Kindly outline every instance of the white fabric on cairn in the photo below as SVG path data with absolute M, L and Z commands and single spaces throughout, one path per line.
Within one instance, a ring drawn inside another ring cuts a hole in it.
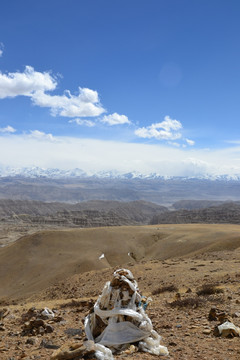
M 164 346 L 160 345 L 161 336 L 153 329 L 152 323 L 145 311 L 142 297 L 139 292 L 138 285 L 131 272 L 126 269 L 119 269 L 114 272 L 112 281 L 106 283 L 101 294 L 94 306 L 93 312 L 88 315 L 85 319 L 85 332 L 88 339 L 87 346 L 95 350 L 96 357 L 100 360 L 113 360 L 113 352 L 124 350 L 131 343 L 139 342 L 138 346 L 140 350 L 156 355 L 167 355 L 169 350 Z

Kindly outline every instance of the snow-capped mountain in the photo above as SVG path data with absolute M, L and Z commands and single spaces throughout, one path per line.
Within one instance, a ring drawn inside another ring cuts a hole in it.
M 0 167 L 0 177 L 16 177 L 39 178 L 48 178 L 52 179 L 71 178 L 85 178 L 92 177 L 90 178 L 109 179 L 124 179 L 128 180 L 135 179 L 159 179 L 168 180 L 172 179 L 185 180 L 196 179 L 218 181 L 240 181 L 240 174 L 225 174 L 221 175 L 215 174 L 206 174 L 199 176 L 178 176 L 180 177 L 172 176 L 166 176 L 156 173 L 143 174 L 135 171 L 126 173 L 121 173 L 116 170 L 104 171 L 93 173 L 87 173 L 81 169 L 78 168 L 66 170 L 55 168 L 26 167 L 22 168 Z
M 64 170 L 56 168 L 48 168 L 46 169 L 38 167 L 34 167 L 14 168 L 7 167 L 5 168 L 0 168 L 0 177 L 17 177 L 17 176 L 33 178 L 54 178 L 79 177 L 84 177 L 88 176 L 85 172 L 80 169 L 76 169 Z

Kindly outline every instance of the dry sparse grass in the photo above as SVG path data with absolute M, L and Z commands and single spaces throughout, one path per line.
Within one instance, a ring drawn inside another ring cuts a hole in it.
M 199 298 L 200 297 L 187 297 L 189 298 L 179 299 L 167 304 L 174 308 L 176 307 L 180 308 L 182 307 L 186 307 L 197 308 L 204 303 L 204 300 Z
M 211 295 L 220 294 L 224 293 L 224 290 L 220 288 L 217 287 L 217 284 L 204 284 L 196 292 L 198 296 L 207 296 Z
M 156 295 L 166 292 L 172 292 L 176 291 L 177 293 L 178 289 L 175 285 L 171 284 L 172 285 L 168 285 L 157 288 L 152 291 L 152 295 Z

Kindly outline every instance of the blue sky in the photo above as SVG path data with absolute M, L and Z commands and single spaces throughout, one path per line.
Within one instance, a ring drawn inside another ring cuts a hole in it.
M 240 174 L 240 41 L 240 2 L 236 0 L 79 0 L 26 1 L 10 0 L 1 2 L 0 23 L 0 167 L 38 166 L 45 167 L 73 168 L 78 167 L 91 173 L 102 170 L 137 171 L 146 173 L 156 172 L 162 175 L 202 175 L 206 173 L 223 174 Z

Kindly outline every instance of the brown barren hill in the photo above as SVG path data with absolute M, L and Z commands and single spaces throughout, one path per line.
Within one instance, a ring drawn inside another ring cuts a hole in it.
M 73 229 L 57 231 L 44 231 L 23 237 L 14 243 L 0 249 L 0 298 L 28 296 L 44 289 L 75 274 L 80 274 L 88 271 L 127 265 L 130 261 L 133 265 L 142 260 L 164 260 L 176 257 L 188 257 L 207 252 L 226 250 L 233 250 L 240 247 L 240 225 L 211 225 L 195 224 L 185 225 L 130 226 L 84 229 Z

